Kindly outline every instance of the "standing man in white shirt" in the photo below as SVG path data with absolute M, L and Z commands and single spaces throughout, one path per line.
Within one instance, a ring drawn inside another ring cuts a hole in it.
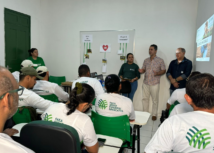
M 72 84 L 72 89 L 74 89 L 76 82 L 89 84 L 95 91 L 95 95 L 96 97 L 100 94 L 104 93 L 104 91 L 101 84 L 97 79 L 93 78 L 90 77 L 90 70 L 88 66 L 86 65 L 80 65 L 78 71 L 79 75 L 79 79 L 75 80 Z
M 19 97 L 19 103 L 18 107 L 26 106 L 30 106 L 36 108 L 37 108 L 43 111 L 47 109 L 50 106 L 54 104 L 54 102 L 47 100 L 44 99 L 34 92 L 27 89 L 32 89 L 34 86 L 36 82 L 36 78 L 43 79 L 42 77 L 38 76 L 38 75 L 35 69 L 31 67 L 25 67 L 20 70 L 20 79 L 19 86 L 24 88 L 23 94 L 20 96 Z
M 3 130 L 6 120 L 10 118 L 16 113 L 18 106 L 18 96 L 17 92 L 20 90 L 21 93 L 23 89 L 19 89 L 18 85 L 16 81 L 12 75 L 7 69 L 0 66 L 0 111 L 1 112 L 0 119 L 0 152 L 3 153 L 34 153 L 33 151 L 20 144 L 16 142 L 7 134 L 5 134 Z
M 166 71 L 165 66 L 163 59 L 160 58 L 156 56 L 158 48 L 157 45 L 154 44 L 150 46 L 149 51 L 150 57 L 144 60 L 143 66 L 142 69 L 139 69 L 140 74 L 141 73 L 145 73 L 143 85 L 143 111 L 149 112 L 149 103 L 150 95 L 151 95 L 153 103 L 152 108 L 152 119 L 153 121 L 157 119 L 158 104 L 159 92 L 160 79 L 161 75 L 165 74 Z
M 100 115 L 112 117 L 115 116 L 119 116 L 126 115 L 128 116 L 130 121 L 134 121 L 135 119 L 135 113 L 132 101 L 128 98 L 119 94 L 119 92 L 121 88 L 120 80 L 118 76 L 113 74 L 109 75 L 105 78 L 105 85 L 107 92 L 99 95 L 98 96 L 96 100 L 95 107 L 96 110 Z
M 175 115 L 169 118 L 164 121 L 146 147 L 144 151 L 148 153 L 155 152 L 168 152 L 172 150 L 175 152 L 190 152 L 205 153 L 209 153 L 213 152 L 214 140 L 213 142 L 214 136 L 214 127 L 213 129 L 214 121 L 214 77 L 209 74 L 200 74 L 191 78 L 186 84 L 186 90 L 185 99 L 187 100 L 188 104 L 192 106 L 194 110 L 193 112 Z
M 64 91 L 63 90 L 58 84 L 49 82 L 48 80 L 49 78 L 49 72 L 46 66 L 39 66 L 36 70 L 39 76 L 44 78 L 42 79 L 44 80 L 37 80 L 35 86 L 33 88 L 37 94 L 42 95 L 46 95 L 55 94 L 58 98 L 58 99 L 62 101 L 66 101 L 66 103 L 69 97 L 69 94 Z
M 21 64 L 21 68 L 26 67 L 32 67 L 36 65 L 31 62 L 33 61 L 28 60 L 24 60 Z M 19 81 L 20 72 L 18 71 L 13 72 L 12 74 L 16 80 L 18 83 Z

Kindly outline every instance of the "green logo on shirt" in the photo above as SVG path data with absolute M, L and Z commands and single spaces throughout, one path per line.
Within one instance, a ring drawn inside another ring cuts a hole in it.
M 105 100 L 100 99 L 98 102 L 98 105 L 100 109 L 106 109 L 108 105 L 107 101 Z
M 44 119 L 44 121 L 52 121 L 52 115 L 50 114 L 49 116 L 46 112 Z
M 207 129 L 198 130 L 197 128 L 193 126 L 193 127 L 189 129 L 189 133 L 188 131 L 187 134 L 186 138 L 189 142 L 189 145 L 194 147 L 195 149 L 197 145 L 198 150 L 199 148 L 200 150 L 202 146 L 203 149 L 205 149 L 207 145 L 211 143 L 209 140 L 211 139 L 210 135 L 211 134 L 207 132 Z

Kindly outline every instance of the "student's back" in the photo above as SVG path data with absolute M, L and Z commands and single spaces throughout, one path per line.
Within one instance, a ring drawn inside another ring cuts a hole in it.
M 100 115 L 112 117 L 113 116 L 118 116 L 127 115 L 131 121 L 135 119 L 135 114 L 132 101 L 128 98 L 118 94 L 114 93 L 105 93 L 100 95 L 99 95 L 96 100 L 95 107 L 96 110 Z

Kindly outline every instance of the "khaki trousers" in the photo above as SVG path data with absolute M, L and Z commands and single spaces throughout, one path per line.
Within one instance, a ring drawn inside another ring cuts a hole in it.
M 143 84 L 143 100 L 142 98 L 143 106 L 143 111 L 148 112 L 149 112 L 149 102 L 150 96 L 151 94 L 153 104 L 152 107 L 152 114 L 150 115 L 154 116 L 157 116 L 158 106 L 159 89 L 159 84 L 153 85 L 154 86 L 148 85 L 147 86 L 144 82 Z

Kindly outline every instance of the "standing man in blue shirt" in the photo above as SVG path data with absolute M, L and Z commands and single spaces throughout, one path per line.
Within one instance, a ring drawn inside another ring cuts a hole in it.
M 168 70 L 166 74 L 171 83 L 170 90 L 170 96 L 173 92 L 173 91 L 179 88 L 185 88 L 186 84 L 186 79 L 190 74 L 192 70 L 192 61 L 191 61 L 185 57 L 185 52 L 186 52 L 184 48 L 178 48 L 176 51 L 176 58 L 178 59 L 171 61 L 171 62 L 169 66 Z

